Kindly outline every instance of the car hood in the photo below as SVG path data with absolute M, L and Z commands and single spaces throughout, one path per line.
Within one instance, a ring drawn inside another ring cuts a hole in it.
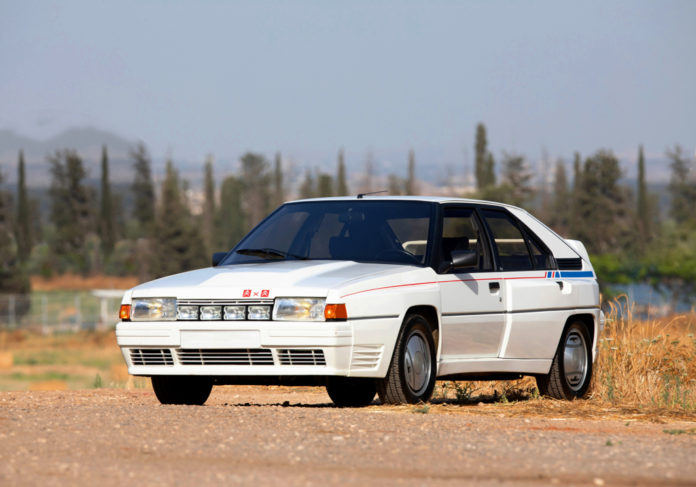
M 331 289 L 338 291 L 372 279 L 423 270 L 417 266 L 371 263 L 361 263 L 350 261 L 303 261 L 289 260 L 283 261 L 232 265 L 201 269 L 174 275 L 148 282 L 134 288 L 127 294 L 136 297 L 176 297 L 180 299 L 270 299 L 280 296 L 308 296 L 325 297 Z

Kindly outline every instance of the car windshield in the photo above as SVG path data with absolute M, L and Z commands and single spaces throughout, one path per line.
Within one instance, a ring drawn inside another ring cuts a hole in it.
M 434 205 L 426 202 L 410 201 L 329 201 L 323 200 L 285 204 L 264 221 L 243 239 L 224 260 L 221 265 L 282 260 L 344 260 L 421 265 L 425 264 L 434 212 Z

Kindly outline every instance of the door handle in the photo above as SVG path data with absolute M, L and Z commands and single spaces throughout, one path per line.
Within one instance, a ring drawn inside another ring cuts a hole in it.
M 499 291 L 500 289 L 500 283 L 498 282 L 489 282 L 489 289 L 491 293 L 495 293 Z
M 564 285 L 563 281 L 556 281 L 556 283 L 559 287 L 561 291 L 563 290 L 564 286 Z

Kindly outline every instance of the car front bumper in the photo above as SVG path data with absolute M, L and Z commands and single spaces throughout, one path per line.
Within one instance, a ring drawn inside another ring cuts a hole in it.
M 142 376 L 165 375 L 246 376 L 328 376 L 385 377 L 401 321 L 396 317 L 339 322 L 287 322 L 265 321 L 223 322 L 180 321 L 168 322 L 119 322 L 116 327 L 116 336 L 130 374 Z

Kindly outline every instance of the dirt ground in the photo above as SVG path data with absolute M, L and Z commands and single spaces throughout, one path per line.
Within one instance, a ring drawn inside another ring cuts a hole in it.
M 607 418 L 591 419 L 552 414 L 514 413 L 515 409 L 484 405 L 383 406 L 376 404 L 362 409 L 335 409 L 322 388 L 238 387 L 216 387 L 205 406 L 161 406 L 149 389 L 128 391 L 107 389 L 74 391 L 0 392 L 0 485 L 103 485 L 312 485 L 696 485 L 696 421 L 611 415 Z

